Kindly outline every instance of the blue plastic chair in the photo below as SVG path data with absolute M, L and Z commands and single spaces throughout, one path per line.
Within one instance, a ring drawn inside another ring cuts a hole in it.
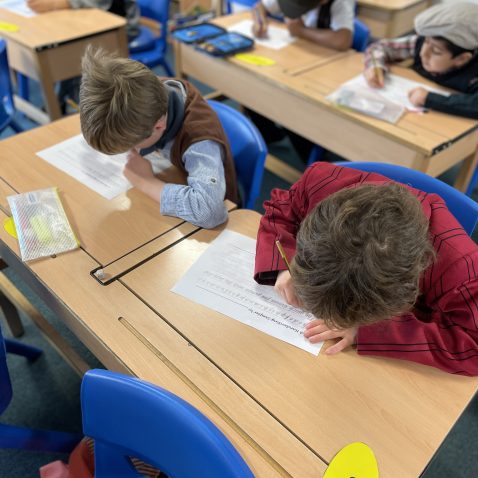
M 478 167 L 477 167 L 474 172 L 474 173 L 466 190 L 466 195 L 471 196 L 474 190 L 476 185 L 478 182 Z
M 19 449 L 31 451 L 54 452 L 69 453 L 77 444 L 81 440 L 82 436 L 63 432 L 40 430 L 35 430 L 27 428 L 10 425 L 0 424 L 0 449 Z M 8 339 L 4 339 L 0 328 L 0 416 L 8 406 L 12 398 L 12 388 L 6 358 L 6 352 L 24 356 L 30 361 L 36 360 L 42 353 L 40 349 Z
M 370 35 L 370 31 L 368 27 L 362 22 L 356 18 L 354 21 L 354 32 L 352 48 L 358 52 L 364 52 L 368 44 L 369 39 Z M 319 145 L 315 145 L 312 147 L 307 163 L 307 167 L 313 163 L 321 160 L 325 152 L 324 148 Z
M 129 45 L 131 58 L 142 63 L 148 67 L 153 68 L 159 65 L 164 68 L 168 76 L 174 76 L 174 71 L 166 60 L 168 25 L 170 0 L 138 0 L 141 16 L 155 20 L 160 26 L 160 35 L 155 37 L 147 27 L 140 25 L 140 33 Z
M 230 442 L 212 422 L 191 405 L 175 395 L 159 387 L 136 378 L 104 370 L 90 370 L 84 376 L 81 389 L 81 402 L 83 418 L 83 432 L 95 440 L 95 478 L 118 477 L 135 477 L 139 476 L 132 467 L 128 457 L 135 457 L 157 468 L 171 477 L 244 478 L 255 478 L 250 469 Z
M 413 187 L 429 193 L 437 193 L 446 203 L 448 208 L 465 230 L 470 237 L 478 221 L 478 203 L 474 201 L 463 193 L 459 191 L 438 179 L 421 172 L 401 166 L 383 163 L 369 162 L 337 162 L 335 164 L 367 172 L 373 172 L 378 173 L 400 183 L 407 184 Z
M 0 107 L 0 132 L 10 126 L 15 132 L 21 132 L 22 128 L 16 122 L 13 118 L 15 111 L 13 99 L 9 68 L 5 41 L 0 38 L 0 94 L 1 98 Z
M 267 148 L 262 136 L 254 124 L 245 116 L 233 108 L 225 104 L 212 100 L 207 101 L 217 114 L 229 140 L 238 180 L 243 189 L 244 196 L 243 201 L 245 208 L 252 209 L 259 195 L 264 171 L 264 166 L 267 154 Z

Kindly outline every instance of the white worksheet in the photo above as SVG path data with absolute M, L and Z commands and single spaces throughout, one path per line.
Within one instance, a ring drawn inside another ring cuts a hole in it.
M 123 175 L 123 169 L 127 161 L 126 154 L 110 155 L 103 154 L 95 150 L 89 146 L 81 134 L 36 153 L 40 157 L 46 161 L 74 178 L 83 184 L 107 199 L 111 199 L 126 191 L 132 187 L 130 183 Z
M 372 88 L 368 86 L 362 73 L 347 82 L 342 84 L 340 88 L 348 87 L 357 88 L 364 88 L 369 94 L 372 93 L 378 97 L 376 98 L 384 98 L 389 101 L 400 105 L 404 107 L 409 111 L 422 111 L 423 108 L 414 106 L 408 99 L 408 92 L 417 87 L 422 87 L 432 92 L 443 94 L 448 96 L 450 94 L 437 88 L 436 89 L 422 83 L 410 80 L 394 74 L 390 74 L 386 75 L 384 88 L 378 89 Z
M 268 48 L 278 50 L 283 48 L 294 42 L 296 38 L 291 36 L 289 32 L 286 28 L 280 28 L 269 24 L 268 29 L 268 34 L 267 38 L 254 38 L 255 43 Z M 253 23 L 252 20 L 244 20 L 229 27 L 228 31 L 242 34 L 248 37 L 253 37 L 252 30 Z
M 28 7 L 25 0 L 0 0 L 0 7 L 10 11 L 16 14 L 26 17 L 32 17 L 36 15 L 36 13 Z
M 232 231 L 225 230 L 219 235 L 172 289 L 176 293 L 281 340 L 314 354 L 318 355 L 323 343 L 311 344 L 303 335 L 304 326 L 313 319 L 312 315 L 285 303 L 282 298 L 271 286 L 259 285 L 253 280 L 256 240 Z

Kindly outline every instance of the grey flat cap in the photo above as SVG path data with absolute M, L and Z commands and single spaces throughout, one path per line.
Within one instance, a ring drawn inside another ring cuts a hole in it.
M 419 35 L 432 37 L 437 36 L 443 37 L 458 46 L 468 50 L 474 50 L 478 48 L 478 4 L 466 2 L 453 2 L 448 4 L 439 4 L 424 11 L 415 18 L 415 30 Z

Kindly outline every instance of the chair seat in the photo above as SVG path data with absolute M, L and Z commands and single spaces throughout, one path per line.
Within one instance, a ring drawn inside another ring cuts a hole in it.
M 135 53 L 141 52 L 153 49 L 155 46 L 156 38 L 150 29 L 143 25 L 139 25 L 140 31 L 138 35 L 134 39 L 130 41 L 128 45 L 130 54 Z

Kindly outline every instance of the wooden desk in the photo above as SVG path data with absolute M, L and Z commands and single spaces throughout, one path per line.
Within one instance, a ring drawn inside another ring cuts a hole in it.
M 1 34 L 6 40 L 10 68 L 40 82 L 44 97 L 46 109 L 50 120 L 61 118 L 60 106 L 54 90 L 55 82 L 81 75 L 81 58 L 87 45 L 101 46 L 107 50 L 116 51 L 122 56 L 128 56 L 126 29 L 126 19 L 98 9 L 57 10 L 28 18 L 0 8 L 0 18 L 4 21 L 18 25 L 20 29 L 16 32 L 1 31 Z M 16 106 L 42 123 L 48 122 L 46 115 L 20 99 L 16 98 Z
M 258 403 L 296 436 L 314 453 L 329 462 L 338 450 L 350 442 L 361 441 L 371 446 L 377 456 L 381 477 L 386 478 L 418 476 L 475 392 L 478 379 L 455 376 L 427 367 L 403 361 L 358 356 L 353 350 L 331 357 L 321 354 L 318 358 L 171 292 L 171 288 L 195 261 L 220 231 L 200 231 L 123 277 L 122 281 L 155 310 L 175 329 Z M 255 237 L 260 216 L 251 213 L 245 222 L 242 210 L 231 213 L 227 228 Z M 138 317 L 132 319 L 136 329 L 154 345 L 157 336 L 156 324 L 149 324 Z M 291 474 L 295 477 L 310 476 L 297 468 Z M 216 392 L 211 390 L 210 398 L 215 399 Z
M 178 71 L 190 75 L 220 91 L 248 107 L 351 161 L 374 161 L 398 164 L 422 171 L 434 176 L 465 160 L 455 187 L 464 190 L 478 161 L 478 121 L 432 112 L 422 115 L 408 113 L 395 125 L 337 108 L 325 97 L 345 81 L 359 74 L 362 70 L 362 54 L 354 53 L 317 60 L 321 64 L 315 65 L 308 55 L 308 50 L 302 52 L 303 58 L 299 61 L 300 44 L 296 43 L 293 52 L 288 47 L 282 50 L 257 49 L 258 55 L 282 57 L 272 68 L 244 64 L 235 59 L 225 60 L 203 54 L 184 44 L 175 44 L 178 51 Z M 231 22 L 233 16 L 218 18 L 217 23 L 227 27 Z M 413 72 L 396 68 L 397 73 L 414 77 Z M 300 69 L 299 74 L 290 74 L 291 68 Z M 422 83 L 426 80 L 416 76 Z
M 411 32 L 414 28 L 414 17 L 433 4 L 431 0 L 357 0 L 358 12 L 358 18 L 366 24 L 370 29 L 372 36 L 378 38 L 393 38 Z
M 105 200 L 37 157 L 34 153 L 44 147 L 78 133 L 78 120 L 74 116 L 0 142 L 0 160 L 2 164 L 0 184 L 0 225 L 7 216 L 5 212 L 6 196 L 21 191 L 54 185 L 60 186 L 63 202 L 83 242 L 82 248 L 53 258 L 24 263 L 20 260 L 17 241 L 0 228 L 0 255 L 66 324 L 91 351 L 110 369 L 134 375 L 167 388 L 195 406 L 216 423 L 242 454 L 257 477 L 272 478 L 289 476 L 318 477 L 324 473 L 326 465 L 285 427 L 218 368 L 199 350 L 138 297 L 119 279 L 106 286 L 91 277 L 90 272 L 102 264 L 94 255 L 108 253 L 103 242 L 107 240 L 110 248 L 116 251 L 128 250 L 132 241 L 127 234 L 132 233 L 137 241 L 142 241 L 161 226 L 148 224 L 154 222 L 153 212 L 157 221 L 173 219 L 159 216 L 156 205 L 132 190 L 117 202 Z M 238 211 L 238 224 L 252 220 L 257 222 L 258 214 L 251 211 Z M 95 228 L 88 224 L 88 214 L 82 215 L 82 209 L 87 209 Z M 131 204 L 138 202 L 133 213 L 128 212 Z M 153 253 L 161 254 L 163 249 L 158 245 Z M 106 224 L 111 238 L 104 236 Z M 112 221 L 104 222 L 110 215 Z M 148 244 L 153 248 L 154 240 Z
M 2 167 L 0 174 L 0 191 L 4 192 L 4 196 L 0 198 L 0 207 L 7 211 L 6 195 L 54 186 L 59 188 L 62 202 L 83 249 L 104 268 L 105 276 L 103 282 L 108 281 L 178 240 L 199 228 L 178 218 L 160 215 L 158 203 L 133 188 L 111 200 L 106 199 L 40 158 L 35 153 L 80 133 L 79 115 L 75 115 L 42 127 L 12 137 L 0 142 L 0 160 Z M 185 183 L 185 178 L 179 171 L 171 168 L 160 177 L 174 183 Z M 231 210 L 236 206 L 227 200 L 227 207 Z

